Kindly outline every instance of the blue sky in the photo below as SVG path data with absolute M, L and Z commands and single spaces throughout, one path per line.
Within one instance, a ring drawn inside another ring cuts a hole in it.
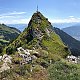
M 28 22 L 30 19 L 32 15 L 36 10 L 37 4 L 39 7 L 39 11 L 43 13 L 43 15 L 49 19 L 49 21 L 51 21 L 53 23 L 67 23 L 76 22 L 80 22 L 80 0 L 0 0 L 0 23 L 11 24 L 19 24 L 19 23 L 21 24 L 28 23 Z

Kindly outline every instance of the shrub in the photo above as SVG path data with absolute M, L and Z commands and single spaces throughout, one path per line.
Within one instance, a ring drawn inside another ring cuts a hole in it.
M 48 72 L 49 72 L 49 80 L 80 80 L 80 67 L 76 67 L 79 66 L 76 64 L 75 66 L 74 64 L 68 64 L 60 61 L 56 62 L 48 67 Z M 76 65 L 77 65 L 77 66 Z

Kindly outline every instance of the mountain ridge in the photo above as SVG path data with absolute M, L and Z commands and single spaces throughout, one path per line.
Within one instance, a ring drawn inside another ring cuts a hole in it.
M 62 29 L 62 30 L 74 38 L 80 41 L 80 24 L 76 24 L 71 26 L 70 26 Z
M 73 55 L 78 56 L 80 56 L 79 52 L 80 54 L 80 44 L 79 46 L 80 42 L 80 41 L 79 41 L 72 37 L 68 34 L 64 32 L 65 31 L 58 29 L 60 28 L 55 28 L 54 26 L 53 30 L 57 33 L 55 34 L 58 34 L 62 40 L 70 49 Z
M 20 35 L 13 43 L 8 46 L 6 50 L 7 50 L 7 54 L 10 54 L 11 52 L 8 50 L 13 50 L 12 53 L 15 51 L 16 51 L 16 48 L 23 46 L 24 48 L 33 49 L 33 48 L 38 49 L 40 49 L 38 48 L 46 50 L 50 53 L 53 53 L 58 54 L 63 57 L 67 55 L 69 53 L 68 50 L 67 46 L 64 45 L 60 38 L 53 30 L 53 28 L 51 24 L 48 20 L 48 19 L 43 16 L 40 12 L 37 12 L 33 14 L 31 19 L 29 23 L 27 28 L 25 28 L 25 29 Z

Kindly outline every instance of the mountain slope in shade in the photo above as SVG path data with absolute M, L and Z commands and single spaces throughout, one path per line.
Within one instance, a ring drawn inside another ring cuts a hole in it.
M 0 54 L 2 51 L 3 47 L 5 47 L 8 43 L 9 45 L 9 41 L 10 42 L 17 38 L 20 33 L 21 33 L 18 29 L 11 27 L 7 26 L 4 24 L 0 24 Z
M 63 31 L 58 28 L 53 28 L 53 29 L 56 33 L 57 34 L 59 35 L 63 42 L 67 45 L 68 45 L 68 46 L 70 49 L 73 55 L 78 56 L 80 56 L 80 41 L 77 40 L 72 37 Z
M 62 29 L 62 30 L 74 38 L 80 41 L 80 24 L 78 24 L 65 28 Z
M 51 24 L 48 20 L 48 19 L 43 16 L 40 12 L 35 12 L 37 13 L 34 13 L 28 25 L 28 26 L 20 35 L 15 41 L 6 48 L 7 52 L 6 50 L 7 54 L 11 54 L 15 52 L 16 50 L 16 48 L 21 47 L 21 46 L 27 49 L 40 49 L 48 51 L 48 52 L 53 54 L 57 54 L 62 57 L 64 57 L 68 54 L 69 54 L 68 48 L 64 45 L 60 38 L 53 30 L 53 28 Z M 12 52 L 9 51 L 11 50 Z
M 3 44 L 7 43 L 15 39 L 20 33 L 21 32 L 17 29 L 12 27 L 7 26 L 4 24 L 0 24 L 0 40 L 2 43 Z

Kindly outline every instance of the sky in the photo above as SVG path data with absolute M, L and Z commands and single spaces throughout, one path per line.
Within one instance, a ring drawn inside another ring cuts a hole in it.
M 80 22 L 80 0 L 0 0 L 0 23 L 11 24 L 27 24 L 29 21 L 33 13 L 36 12 L 37 8 L 37 4 L 39 9 L 39 10 L 44 16 L 48 18 L 50 22 L 55 23 L 69 23 L 76 22 Z

